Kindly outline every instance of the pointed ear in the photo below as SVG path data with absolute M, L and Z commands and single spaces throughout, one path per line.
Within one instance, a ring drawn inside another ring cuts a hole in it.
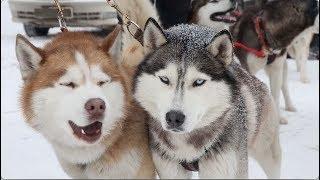
M 153 51 L 157 48 L 161 46 L 167 42 L 167 40 L 162 29 L 155 19 L 151 18 L 149 18 L 146 23 L 143 36 L 143 43 L 145 54 L 147 54 Z
M 113 60 L 117 62 L 120 61 L 121 55 L 121 35 L 122 29 L 121 25 L 117 25 L 113 31 L 104 39 L 101 45 L 102 49 L 110 55 Z
M 233 47 L 231 35 L 229 31 L 227 30 L 223 30 L 221 31 L 215 35 L 211 43 L 207 46 L 207 50 L 215 57 L 219 59 L 227 66 L 232 62 L 233 58 Z
M 40 64 L 43 58 L 43 54 L 42 50 L 36 47 L 28 41 L 25 37 L 20 34 L 19 33 L 16 37 L 16 56 L 19 63 L 20 70 L 22 77 L 25 82 L 29 80 L 31 76 L 35 73 L 40 66 Z

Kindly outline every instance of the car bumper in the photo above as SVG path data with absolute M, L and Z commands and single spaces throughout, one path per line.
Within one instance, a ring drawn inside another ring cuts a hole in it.
M 75 1 L 69 0 L 60 0 L 61 6 L 71 9 L 72 12 L 69 17 L 64 18 L 66 19 L 67 26 L 72 26 L 83 27 L 87 26 L 98 27 L 109 27 L 114 25 L 118 22 L 116 13 L 114 9 L 107 5 L 105 0 L 90 0 L 92 1 L 84 0 L 79 0 Z M 36 10 L 54 7 L 51 0 L 48 1 L 44 0 L 27 0 L 29 1 L 21 0 L 9 0 L 9 4 L 12 16 L 13 21 L 23 23 L 32 24 L 36 25 L 40 27 L 55 27 L 59 26 L 56 16 L 52 17 L 45 17 L 39 16 L 36 12 Z

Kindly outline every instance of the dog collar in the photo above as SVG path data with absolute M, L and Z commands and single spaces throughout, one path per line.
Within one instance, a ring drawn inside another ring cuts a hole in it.
M 254 48 L 249 47 L 242 43 L 238 41 L 236 42 L 234 42 L 234 47 L 237 48 L 243 49 L 248 52 L 253 54 L 259 58 L 263 58 L 269 55 L 275 55 L 279 54 L 281 50 L 275 50 L 271 48 L 270 47 L 268 42 L 266 39 L 266 33 L 264 28 L 262 24 L 262 20 L 260 14 L 262 14 L 262 12 L 260 12 L 259 15 L 254 18 L 253 19 L 255 30 L 255 31 L 257 34 L 260 45 L 261 45 L 261 49 L 258 50 Z M 268 53 L 264 52 L 267 51 Z
M 191 171 L 199 171 L 199 160 L 194 160 L 196 161 L 188 162 L 184 161 L 180 162 L 180 166 L 181 164 L 186 170 Z

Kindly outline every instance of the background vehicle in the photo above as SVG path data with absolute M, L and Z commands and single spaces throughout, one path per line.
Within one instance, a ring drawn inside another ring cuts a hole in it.
M 57 19 L 57 10 L 52 0 L 9 0 L 9 6 L 11 11 L 13 22 L 23 23 L 25 32 L 29 36 L 43 36 L 47 35 L 50 28 L 59 26 Z M 118 22 L 116 13 L 114 9 L 107 5 L 105 0 L 59 0 L 60 3 L 64 10 L 63 10 L 67 25 L 75 27 L 97 27 L 103 29 L 110 29 Z

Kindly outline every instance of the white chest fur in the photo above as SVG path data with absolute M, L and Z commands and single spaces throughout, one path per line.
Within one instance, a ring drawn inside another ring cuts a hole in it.
M 175 135 L 170 135 L 168 138 L 173 147 L 171 148 L 162 142 L 158 143 L 160 144 L 160 148 L 166 152 L 166 154 L 173 158 L 180 160 L 183 160 L 192 161 L 197 159 L 205 153 L 205 149 L 211 146 L 214 140 L 215 139 L 213 139 L 206 144 L 205 146 L 198 148 L 197 148 L 193 145 L 189 143 L 188 143 L 186 135 L 174 134 Z M 157 142 L 160 139 L 156 139 Z M 153 135 L 157 136 L 156 134 Z
M 101 178 L 105 179 L 114 178 L 131 178 L 136 177 L 139 167 L 141 166 L 142 156 L 137 150 L 132 149 L 122 155 L 119 158 L 103 156 L 103 155 L 98 159 L 91 162 L 88 162 L 82 165 L 78 163 L 73 163 L 64 159 L 61 155 L 57 154 L 60 163 L 65 172 L 72 178 L 85 178 L 96 179 Z

